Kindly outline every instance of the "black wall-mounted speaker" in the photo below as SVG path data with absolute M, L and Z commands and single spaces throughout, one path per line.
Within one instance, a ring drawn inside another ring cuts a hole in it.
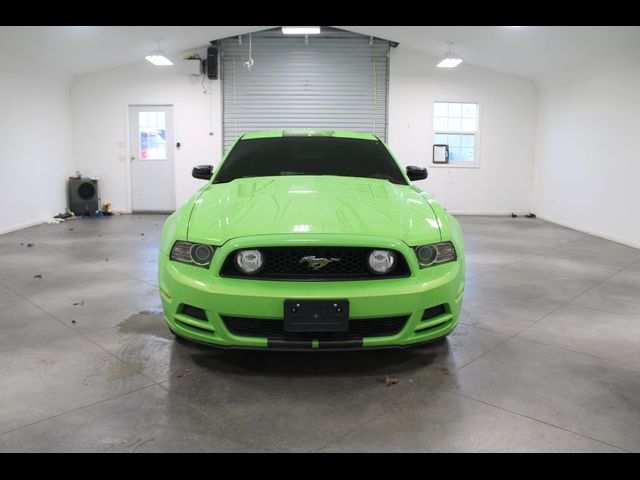
M 212 46 L 207 48 L 207 53 L 206 68 L 208 79 L 218 79 L 218 49 Z
M 89 178 L 77 178 L 69 177 L 69 210 L 77 216 L 85 214 L 92 214 L 99 210 L 98 180 Z

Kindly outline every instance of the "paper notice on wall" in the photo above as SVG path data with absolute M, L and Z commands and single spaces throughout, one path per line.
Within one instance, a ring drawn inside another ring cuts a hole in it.
M 436 163 L 447 163 L 448 159 L 447 158 L 447 147 L 444 145 L 434 145 L 433 150 L 433 162 Z

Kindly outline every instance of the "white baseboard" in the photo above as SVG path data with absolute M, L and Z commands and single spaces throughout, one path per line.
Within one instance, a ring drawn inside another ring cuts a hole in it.
M 463 211 L 447 210 L 447 212 L 453 215 L 466 216 L 511 216 L 513 212 L 520 217 L 525 215 L 530 212 L 523 213 L 525 212 L 514 212 L 510 211 L 508 212 L 500 211 L 502 212 L 480 211 Z
M 0 235 L 13 232 L 34 226 L 42 223 L 52 217 L 47 217 L 39 220 L 32 221 L 0 229 Z
M 537 218 L 541 219 L 545 221 L 578 231 L 584 233 L 601 238 L 621 244 L 635 248 L 640 249 L 640 243 L 636 243 L 628 240 L 619 238 L 614 235 L 604 234 L 603 233 L 581 227 L 579 227 L 569 223 L 556 220 L 550 217 L 542 215 L 537 215 Z

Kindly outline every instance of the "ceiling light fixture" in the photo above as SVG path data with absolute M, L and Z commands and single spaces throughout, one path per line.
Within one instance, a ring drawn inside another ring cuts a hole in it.
M 453 44 L 453 42 L 447 42 L 449 46 L 449 49 L 447 53 L 445 53 L 444 57 L 437 65 L 437 67 L 444 68 L 453 68 L 460 64 L 463 60 L 456 53 L 452 52 L 451 47 Z
M 300 26 L 296 27 L 292 26 L 284 26 L 281 28 L 283 34 L 303 35 L 316 34 L 320 34 L 322 29 L 318 26 Z
M 173 62 L 164 56 L 164 51 L 161 49 L 160 44 L 163 39 L 158 39 L 158 49 L 153 51 L 145 57 L 146 60 L 155 65 L 160 66 L 164 66 L 173 65 Z

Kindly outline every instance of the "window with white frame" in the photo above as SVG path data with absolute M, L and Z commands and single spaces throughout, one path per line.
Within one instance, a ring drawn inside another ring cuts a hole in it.
M 476 165 L 476 149 L 478 130 L 478 103 L 454 102 L 434 102 L 434 143 L 448 145 L 450 164 L 467 165 Z

